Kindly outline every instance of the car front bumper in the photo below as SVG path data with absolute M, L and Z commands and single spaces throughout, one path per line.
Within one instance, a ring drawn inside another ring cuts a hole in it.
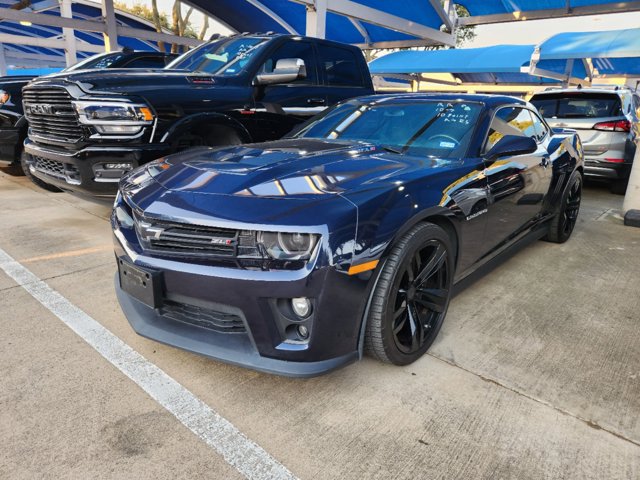
M 150 144 L 143 147 L 115 147 L 103 146 L 89 147 L 75 151 L 51 148 L 37 144 L 28 139 L 24 142 L 24 147 L 31 173 L 36 177 L 47 183 L 62 189 L 96 197 L 115 197 L 121 176 L 128 171 L 169 153 L 166 146 Z M 107 163 L 118 163 L 131 164 L 130 168 L 123 170 L 118 169 L 108 170 L 103 166 Z
M 260 371 L 295 377 L 310 377 L 325 373 L 357 360 L 360 356 L 362 324 L 370 286 L 370 275 L 350 276 L 330 266 L 320 266 L 318 262 L 308 268 L 297 270 L 260 271 L 189 263 L 182 261 L 146 256 L 137 247 L 133 248 L 112 219 L 116 258 L 162 274 L 162 299 L 157 309 L 147 305 L 122 289 L 118 274 L 115 281 L 117 297 L 126 317 L 134 330 L 144 337 L 218 360 Z M 230 333 L 193 320 L 201 314 L 193 314 L 194 309 L 233 315 L 243 323 L 243 331 Z M 313 302 L 312 314 L 305 320 L 296 319 L 282 308 L 290 298 L 307 297 Z M 291 333 L 299 324 L 304 324 L 309 330 L 308 341 L 291 340 Z M 187 314 L 179 318 L 171 311 L 177 303 Z

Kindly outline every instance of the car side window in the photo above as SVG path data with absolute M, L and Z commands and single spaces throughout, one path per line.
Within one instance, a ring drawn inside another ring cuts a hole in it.
M 354 87 L 364 87 L 364 81 L 359 62 L 352 50 L 343 48 L 320 44 L 318 48 L 321 60 L 321 67 L 325 75 L 326 81 L 329 86 Z
M 154 57 L 151 56 L 147 57 L 139 57 L 134 59 L 126 64 L 126 68 L 164 68 L 165 64 L 165 60 L 164 57 Z
M 536 134 L 536 138 L 537 142 L 543 141 L 547 134 L 548 129 L 544 123 L 540 118 L 535 112 L 530 111 L 534 126 Z
M 537 134 L 532 117 L 528 109 L 516 107 L 505 107 L 497 111 L 491 124 L 484 150 L 485 154 L 506 135 L 524 136 L 528 136 L 537 140 Z
M 277 64 L 278 60 L 292 58 L 298 58 L 303 60 L 305 64 L 306 74 L 306 78 L 300 79 L 289 83 L 296 84 L 318 84 L 317 65 L 315 53 L 311 43 L 303 41 L 288 41 L 269 56 L 260 69 L 260 73 L 269 73 L 273 72 Z

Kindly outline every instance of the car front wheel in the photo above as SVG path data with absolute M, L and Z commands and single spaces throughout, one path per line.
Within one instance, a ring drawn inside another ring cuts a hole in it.
M 582 176 L 579 171 L 575 171 L 570 178 L 563 193 L 560 206 L 555 216 L 552 220 L 545 240 L 556 243 L 565 243 L 570 237 L 576 224 L 581 203 L 582 189 Z
M 432 223 L 421 223 L 414 227 L 399 240 L 385 261 L 372 297 L 366 332 L 365 346 L 368 353 L 384 362 L 399 365 L 410 364 L 422 356 L 434 341 L 444 320 L 450 300 L 454 268 L 454 261 L 452 241 L 442 228 Z

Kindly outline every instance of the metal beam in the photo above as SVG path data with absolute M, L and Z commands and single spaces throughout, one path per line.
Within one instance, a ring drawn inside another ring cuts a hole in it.
M 12 60 L 27 61 L 55 63 L 64 66 L 65 62 L 59 55 L 53 55 L 30 53 L 12 51 L 5 48 L 5 58 L 8 60 Z
M 289 34 L 299 35 L 300 33 L 295 30 L 292 26 L 281 17 L 272 10 L 263 4 L 258 0 L 246 0 L 248 3 L 261 11 L 267 15 L 286 30 Z
M 67 66 L 71 66 L 77 63 L 76 40 L 74 29 L 65 27 L 62 29 L 63 33 L 63 37 L 65 44 L 65 57 Z M 71 0 L 62 0 L 60 7 L 60 16 L 64 18 L 72 18 L 73 15 L 72 10 L 72 4 Z
M 453 19 L 449 16 L 448 12 L 444 9 L 443 5 L 440 0 L 429 0 L 432 7 L 438 15 L 448 30 L 450 31 L 454 28 L 454 24 Z
M 0 42 L 0 76 L 6 76 L 7 74 L 7 65 L 5 53 L 5 49 L 4 45 Z
M 347 17 L 359 20 L 388 29 L 424 39 L 431 40 L 438 44 L 450 45 L 451 46 L 455 45 L 455 37 L 451 34 L 423 25 L 414 22 L 349 0 L 327 0 L 327 11 Z M 289 0 L 304 5 L 315 7 L 315 0 Z
M 406 40 L 390 41 L 386 41 L 367 43 L 354 44 L 353 45 L 365 50 L 370 49 L 392 49 L 399 48 L 420 47 L 435 46 L 441 44 L 429 39 L 421 39 L 419 40 Z
M 65 40 L 57 38 L 50 38 L 32 37 L 2 33 L 0 33 L 0 43 L 24 45 L 60 49 L 64 50 L 66 46 Z M 100 53 L 104 51 L 104 47 L 100 45 L 95 45 L 84 42 L 76 41 L 76 50 L 96 53 Z
M 322 38 L 326 38 L 326 20 L 328 4 L 328 0 L 312 0 L 306 4 L 306 35 L 311 37 Z
M 52 26 L 62 28 L 70 28 L 79 30 L 101 32 L 105 32 L 106 28 L 105 23 L 101 22 L 60 17 L 59 16 L 36 13 L 25 12 L 6 8 L 0 8 L 0 20 L 8 20 L 16 22 L 28 22 L 39 25 Z
M 102 0 L 101 7 L 102 16 L 106 26 L 106 30 L 103 34 L 105 52 L 111 52 L 119 50 L 118 39 L 117 24 L 114 7 L 113 0 Z
M 517 11 L 510 13 L 487 15 L 482 15 L 458 18 L 458 26 L 468 26 L 530 20 L 572 17 L 590 15 L 622 13 L 634 11 L 640 11 L 640 1 L 629 1 L 625 2 L 609 3 L 605 4 L 554 9 L 545 9 L 525 11 Z
M 366 45 L 371 44 L 371 40 L 368 32 L 362 24 L 357 20 L 352 18 L 348 18 L 352 24 L 360 34 L 363 38 Z

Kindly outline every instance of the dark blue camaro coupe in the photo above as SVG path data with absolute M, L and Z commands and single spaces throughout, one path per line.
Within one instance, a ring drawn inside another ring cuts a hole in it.
M 575 132 L 550 128 L 531 105 L 513 97 L 497 96 L 404 94 L 371 96 L 343 102 L 312 119 L 287 138 L 273 142 L 221 148 L 200 148 L 160 159 L 133 172 L 122 180 L 112 219 L 119 273 L 116 280 L 117 297 L 133 329 L 143 336 L 213 358 L 259 370 L 291 376 L 314 376 L 354 361 L 366 351 L 384 361 L 403 366 L 420 358 L 434 341 L 445 317 L 454 284 L 522 239 L 535 236 L 564 243 L 572 233 L 580 206 L 583 164 L 582 146 Z

